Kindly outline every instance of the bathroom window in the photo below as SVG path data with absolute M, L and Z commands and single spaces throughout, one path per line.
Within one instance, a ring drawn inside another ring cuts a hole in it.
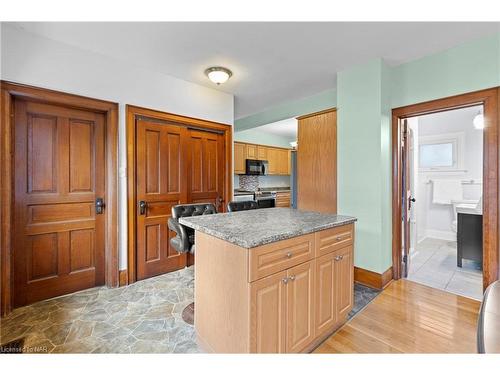
M 456 172 L 463 171 L 464 133 L 450 133 L 446 134 L 419 137 L 419 170 L 427 172 L 437 171 L 441 172 L 445 171 Z

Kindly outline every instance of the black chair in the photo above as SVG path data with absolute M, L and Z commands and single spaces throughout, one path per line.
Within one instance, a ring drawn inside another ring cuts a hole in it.
M 169 229 L 175 232 L 176 236 L 170 239 L 170 243 L 175 250 L 181 253 L 189 253 L 194 254 L 195 249 L 194 230 L 179 223 L 179 218 L 197 216 L 217 213 L 215 206 L 211 203 L 199 203 L 195 204 L 185 204 L 177 205 L 172 207 L 172 216 L 168 220 L 168 225 Z
M 247 201 L 232 201 L 228 203 L 227 208 L 229 212 L 243 211 L 248 210 L 257 209 L 259 204 L 255 201 L 251 200 Z
M 217 213 L 215 206 L 210 203 L 199 203 L 197 204 L 187 204 L 177 205 L 172 207 L 172 216 L 168 220 L 168 225 L 169 229 L 175 232 L 176 236 L 170 239 L 170 243 L 175 250 L 181 253 L 189 253 L 194 254 L 195 250 L 195 237 L 194 230 L 179 223 L 179 218 L 213 214 Z M 187 323 L 193 325 L 194 321 L 194 302 L 184 308 L 182 315 L 183 320 Z

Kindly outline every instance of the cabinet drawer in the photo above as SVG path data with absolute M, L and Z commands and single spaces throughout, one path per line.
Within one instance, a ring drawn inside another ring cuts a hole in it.
M 316 251 L 316 257 L 318 257 L 331 252 L 337 250 L 346 246 L 352 245 L 354 240 L 354 228 L 353 224 L 346 225 L 329 229 L 318 232 L 315 233 L 317 246 Z
M 315 238 L 314 233 L 302 236 L 258 247 L 249 250 L 249 280 L 250 282 L 283 270 L 298 264 L 305 262 L 314 258 Z

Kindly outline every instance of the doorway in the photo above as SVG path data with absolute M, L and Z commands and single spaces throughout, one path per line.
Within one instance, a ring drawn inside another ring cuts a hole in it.
M 168 229 L 167 223 L 173 205 L 206 202 L 213 203 L 219 212 L 224 212 L 226 204 L 231 198 L 231 179 L 232 161 L 231 126 L 131 106 L 127 106 L 128 167 L 129 209 L 129 238 L 128 279 L 129 283 L 176 270 L 194 264 L 194 257 L 190 254 L 179 254 L 170 246 L 170 238 L 175 234 Z
M 2 149 L 2 181 L 2 315 L 6 314 L 14 307 L 18 307 L 42 300 L 105 284 L 111 287 L 117 286 L 118 271 L 116 242 L 117 238 L 116 217 L 117 104 L 8 82 L 2 82 L 2 144 L 7 147 Z
M 393 267 L 395 279 L 406 277 L 431 284 L 431 279 L 444 290 L 449 285 L 449 291 L 475 298 L 481 298 L 483 290 L 498 278 L 498 154 L 499 147 L 498 130 L 498 89 L 495 88 L 395 109 L 393 114 Z M 476 275 L 482 269 L 481 288 L 477 288 L 475 293 L 468 292 L 456 282 L 452 282 L 453 276 L 457 279 L 467 270 Z M 458 118 L 470 118 L 468 129 L 459 129 Z M 465 160 L 466 144 L 477 148 Z M 483 119 L 484 129 L 475 129 L 476 117 Z M 440 133 L 435 129 L 440 119 L 442 128 Z M 470 234 L 475 224 L 474 237 Z M 440 271 L 449 276 L 438 275 Z M 417 275 L 419 268 L 423 272 Z
M 405 218 L 410 224 L 403 226 L 403 233 L 408 226 L 409 240 L 405 234 L 404 239 L 409 241 L 407 258 L 403 258 L 403 276 L 410 280 L 439 289 L 479 300 L 482 296 L 482 201 L 483 137 L 484 122 L 483 117 L 483 104 L 453 109 L 435 113 L 409 117 L 403 121 L 403 168 L 408 175 L 403 182 L 407 205 L 404 212 Z

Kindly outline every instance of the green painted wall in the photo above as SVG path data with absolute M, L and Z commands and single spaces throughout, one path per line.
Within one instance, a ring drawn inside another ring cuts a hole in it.
M 338 119 L 338 208 L 339 212 L 357 217 L 355 262 L 357 266 L 378 272 L 382 272 L 390 266 L 391 259 L 385 257 L 385 248 L 391 240 L 391 230 L 387 223 L 388 217 L 390 222 L 390 189 L 387 189 L 390 184 L 390 159 L 386 156 L 390 146 L 389 115 L 389 98 L 387 87 L 390 83 L 389 70 L 380 58 L 365 64 L 338 73 L 337 97 Z
M 336 89 L 330 89 L 308 97 L 278 105 L 256 114 L 250 116 L 235 120 L 234 125 L 235 130 L 238 131 L 249 129 L 262 125 L 306 114 L 315 112 L 334 107 L 336 106 Z
M 275 135 L 263 133 L 259 128 L 240 131 L 234 132 L 234 141 L 238 141 L 252 143 L 261 144 L 271 146 L 286 147 L 290 147 L 290 142 L 293 140 Z
M 500 33 L 494 35 L 469 42 L 435 54 L 394 67 L 392 73 L 391 104 L 393 108 L 421 102 L 479 90 L 492 87 L 500 86 Z
M 382 272 L 392 265 L 391 186 L 391 109 L 402 106 L 483 89 L 500 86 L 500 33 L 454 47 L 445 51 L 394 67 L 388 67 L 380 58 L 338 73 L 337 88 L 328 94 L 323 93 L 298 101 L 287 103 L 235 122 L 235 128 L 249 128 L 330 107 L 336 106 L 338 111 L 338 205 L 340 213 L 357 216 L 355 265 L 376 272 Z

